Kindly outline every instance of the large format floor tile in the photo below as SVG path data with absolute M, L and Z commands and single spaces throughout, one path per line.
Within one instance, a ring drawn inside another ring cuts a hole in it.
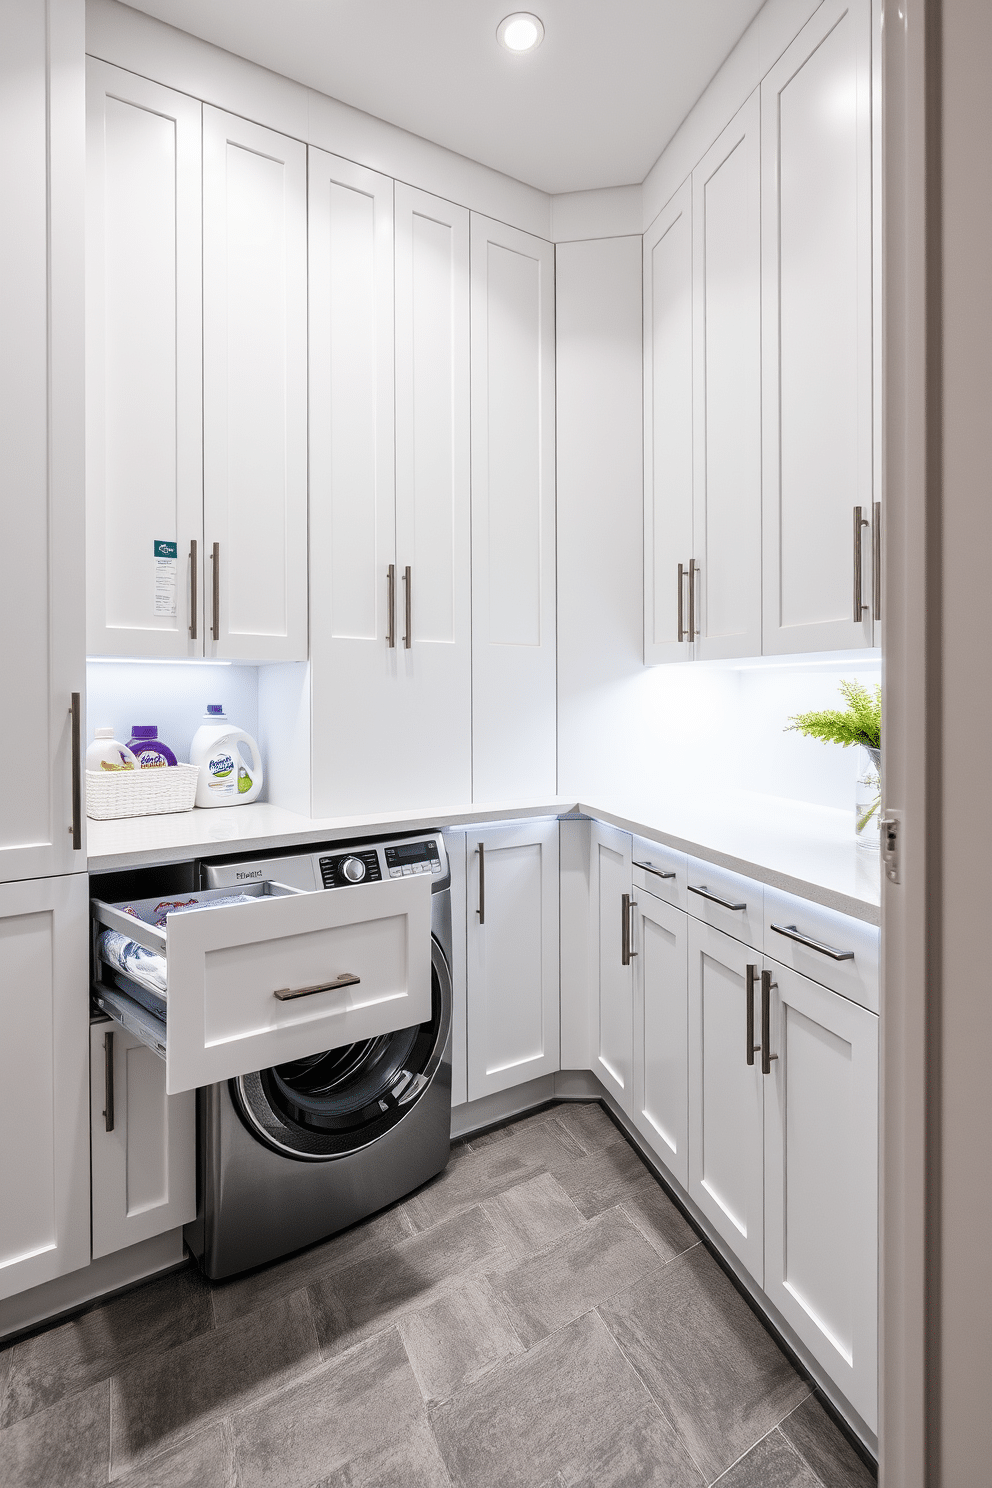
M 14 1345 L 10 1353 L 10 1373 L 0 1425 L 8 1425 L 61 1398 L 114 1375 L 132 1358 L 166 1349 L 212 1329 L 210 1286 L 191 1268 L 130 1291 L 72 1319 Z
M 594 1311 L 572 1323 L 519 1358 L 509 1360 L 432 1412 L 432 1424 L 453 1484 L 461 1488 L 533 1488 L 560 1475 L 568 1485 L 581 1482 L 594 1460 L 610 1463 L 649 1446 L 649 1454 L 630 1464 L 626 1482 L 661 1488 L 701 1488 L 703 1480 L 685 1450 Z
M 212 1423 L 165 1452 L 143 1460 L 113 1479 L 113 1488 L 234 1488 L 236 1483 L 232 1435 L 229 1423 L 223 1420 Z
M 696 1246 L 600 1309 L 606 1323 L 656 1399 L 677 1428 L 709 1480 L 716 1478 L 797 1406 L 810 1391 L 704 1247 Z
M 584 1224 L 584 1219 L 551 1173 L 545 1173 L 517 1185 L 483 1204 L 484 1211 L 493 1224 L 501 1242 L 513 1258 L 521 1259 L 543 1249 Z
M 465 1146 L 454 1149 L 451 1160 L 444 1172 L 405 1201 L 406 1212 L 418 1230 L 427 1229 L 544 1172 L 558 1172 L 570 1166 L 583 1153 L 565 1132 L 547 1122 L 534 1128 L 534 1135 L 519 1144 L 510 1137 L 477 1150 Z
M 820 1480 L 813 1475 L 803 1460 L 790 1446 L 778 1430 L 773 1430 L 719 1478 L 717 1488 L 821 1488 Z M 828 1488 L 834 1488 L 833 1483 L 828 1481 Z
M 112 1379 L 112 1464 L 114 1476 L 122 1476 L 144 1459 L 170 1448 L 207 1422 L 222 1417 L 275 1390 L 320 1363 L 312 1312 L 306 1291 L 298 1291 L 228 1325 L 165 1352 L 146 1354 Z
M 461 1279 L 426 1306 L 404 1316 L 397 1325 L 425 1400 L 436 1403 L 443 1401 L 506 1357 L 523 1352 L 523 1346 L 487 1278 L 469 1276 Z
M 107 1482 L 109 1454 L 109 1383 L 101 1382 L 32 1414 L 0 1432 L 0 1483 L 6 1488 L 93 1488 Z
M 837 1428 L 815 1396 L 811 1395 L 780 1423 L 783 1434 L 828 1488 L 871 1488 L 875 1481 L 875 1477 Z

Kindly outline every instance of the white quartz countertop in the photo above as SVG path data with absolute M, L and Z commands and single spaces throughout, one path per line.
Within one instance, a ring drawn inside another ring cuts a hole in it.
M 310 818 L 263 802 L 224 809 L 197 809 L 179 814 L 87 823 L 89 871 L 93 874 L 242 852 L 246 854 L 393 832 L 425 830 L 551 815 L 586 815 L 701 858 L 873 924 L 880 924 L 879 856 L 856 848 L 851 813 L 747 792 L 715 792 L 704 795 L 671 793 L 612 798 L 588 802 L 559 797 L 334 818 Z

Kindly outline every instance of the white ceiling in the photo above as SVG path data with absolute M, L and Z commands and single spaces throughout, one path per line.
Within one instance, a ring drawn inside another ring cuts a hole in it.
M 522 0 L 128 0 L 133 7 L 383 119 L 552 193 L 640 182 L 758 10 L 763 0 L 530 0 L 547 29 L 544 42 L 534 53 L 515 56 L 496 43 L 496 27 Z

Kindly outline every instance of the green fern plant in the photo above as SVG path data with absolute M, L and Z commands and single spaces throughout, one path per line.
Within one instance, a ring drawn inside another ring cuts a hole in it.
M 813 711 L 792 716 L 784 731 L 796 731 L 825 743 L 834 743 L 846 748 L 854 744 L 863 745 L 870 755 L 876 775 L 880 776 L 881 758 L 881 687 L 877 684 L 872 692 L 858 681 L 843 680 L 839 689 L 847 704 L 845 709 Z M 879 792 L 863 816 L 857 819 L 857 832 L 861 833 L 881 806 L 880 784 Z

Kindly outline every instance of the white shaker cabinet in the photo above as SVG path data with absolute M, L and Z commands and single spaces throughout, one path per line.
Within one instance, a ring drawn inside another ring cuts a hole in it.
M 87 428 L 87 654 L 181 659 L 203 654 L 202 557 L 201 103 L 93 58 L 87 59 L 86 348 Z M 156 586 L 160 543 L 174 544 L 173 586 Z
M 205 105 L 203 109 L 203 335 L 205 651 L 208 657 L 269 661 L 305 660 L 308 653 L 307 564 L 307 164 L 305 144 Z
M 592 912 L 592 984 L 590 1046 L 593 1071 L 627 1116 L 632 1114 L 632 947 L 633 913 L 631 836 L 595 821 L 591 825 L 590 895 Z
M 693 259 L 692 184 L 688 179 L 647 230 L 644 239 L 644 441 L 645 459 L 644 496 L 644 660 L 648 664 L 689 659 L 690 618 L 689 603 L 693 534 Z
M 749 947 L 701 921 L 688 916 L 688 1022 L 688 1193 L 760 1287 L 763 1281 L 764 1243 L 763 1141 L 764 1123 L 761 1060 L 748 1052 L 757 1041 L 747 1019 L 748 964 L 760 975 L 761 959 Z
M 0 1298 L 11 1296 L 87 1265 L 90 1258 L 89 1211 L 89 1167 L 87 1147 L 88 881 L 84 874 L 0 884 L 0 1160 Z
M 0 546 L 0 691 L 7 725 L 0 733 L 0 771 L 6 784 L 0 820 L 0 882 L 85 870 L 85 823 L 79 792 L 81 760 L 73 757 L 72 698 L 76 698 L 77 735 L 80 739 L 84 665 L 84 486 L 83 363 L 84 129 L 83 8 L 78 0 L 6 0 L 0 8 L 0 190 L 5 224 L 0 236 L 0 518 L 5 539 Z
M 192 1221 L 196 1216 L 195 1091 L 167 1096 L 165 1064 L 155 1053 L 111 1021 L 90 1025 L 90 1108 L 92 1205 L 92 1257 L 96 1259 Z
M 787 968 L 765 960 L 772 982 L 769 1010 L 771 1067 L 765 1078 L 765 1293 L 873 1431 L 877 1425 L 878 1147 L 878 1020 L 875 1014 Z
M 825 0 L 762 82 L 762 265 L 764 464 L 763 525 L 763 650 L 767 653 L 846 649 L 871 645 L 871 524 L 873 518 L 871 0 Z
M 761 415 L 761 344 L 760 99 L 757 90 L 711 147 L 692 175 L 693 255 L 693 456 L 692 585 L 688 611 L 697 660 L 760 655 L 761 651 L 761 510 L 762 488 Z
M 525 823 L 467 831 L 467 997 L 468 1097 L 470 1101 L 554 1072 L 559 1068 L 559 876 L 558 821 L 534 820 Z
M 556 786 L 556 613 L 554 250 L 551 243 L 473 213 L 471 227 L 473 642 L 473 796 L 479 802 L 553 792 Z
M 632 1118 L 639 1131 L 683 1188 L 688 1188 L 688 1113 L 687 1080 L 688 1058 L 688 918 L 685 912 L 641 888 L 635 890 L 636 905 L 633 920 L 633 1019 Z

